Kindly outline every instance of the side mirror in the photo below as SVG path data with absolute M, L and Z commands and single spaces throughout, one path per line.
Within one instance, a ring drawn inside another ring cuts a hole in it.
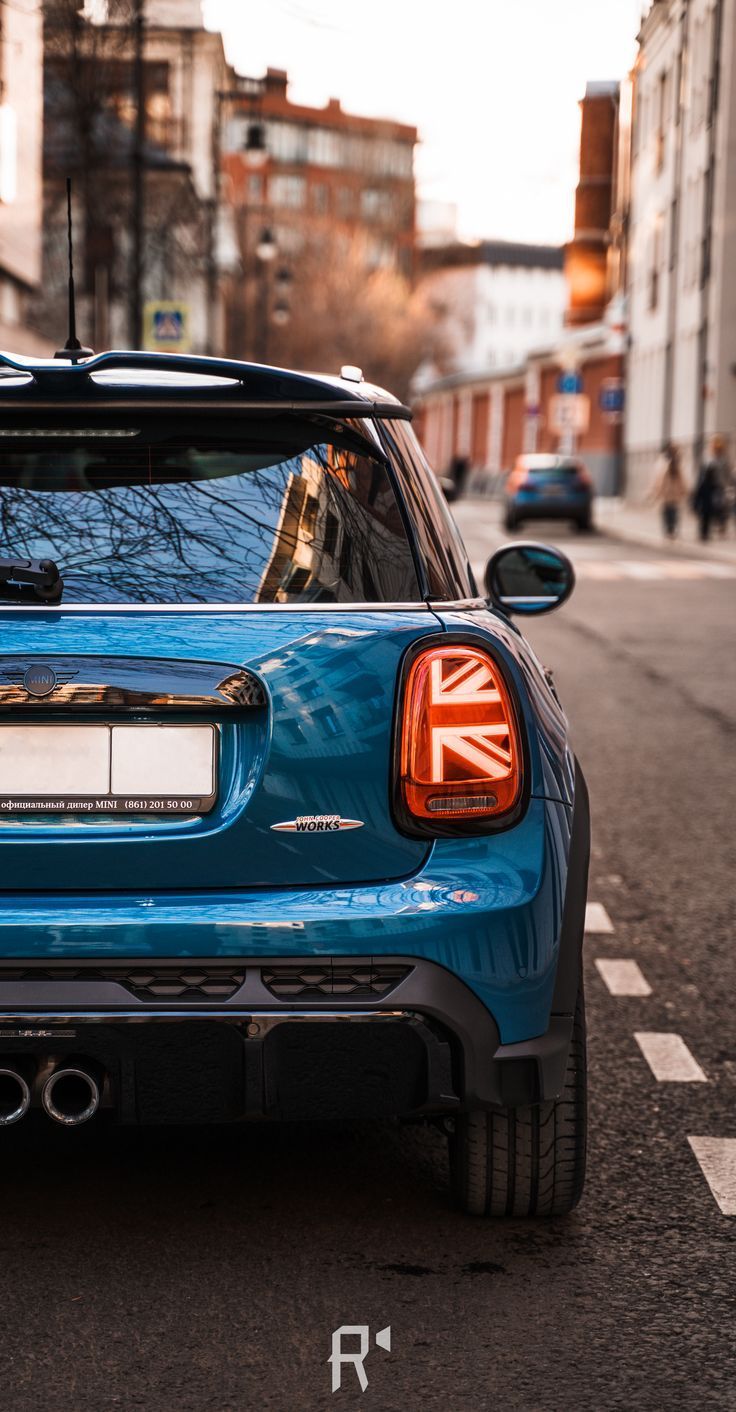
M 506 613 L 527 616 L 549 612 L 558 607 L 569 598 L 575 583 L 574 569 L 569 559 L 559 549 L 533 542 L 515 542 L 496 551 L 488 561 L 485 574 L 485 583 L 488 597 Z

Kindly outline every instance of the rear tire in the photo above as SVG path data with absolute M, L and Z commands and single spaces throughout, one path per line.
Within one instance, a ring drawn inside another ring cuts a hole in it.
M 506 511 L 504 518 L 504 527 L 507 532 L 512 533 L 518 528 L 519 521 L 518 521 L 516 516 L 511 512 Z
M 587 515 L 576 520 L 575 523 L 578 532 L 585 533 L 590 533 L 593 529 L 593 523 L 591 515 Z
M 473 1216 L 547 1217 L 564 1216 L 574 1209 L 582 1193 L 585 1174 L 587 1117 L 586 1090 L 586 1037 L 583 987 L 581 979 L 563 1090 L 556 1100 L 538 1105 L 506 1109 L 499 1112 L 473 1111 L 458 1116 L 455 1131 L 450 1139 L 450 1168 L 454 1198 L 462 1210 Z

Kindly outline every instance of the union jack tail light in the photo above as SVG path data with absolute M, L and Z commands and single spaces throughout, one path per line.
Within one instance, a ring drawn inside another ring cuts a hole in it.
M 519 801 L 522 787 L 522 751 L 515 709 L 497 663 L 480 648 L 461 646 L 438 646 L 423 650 L 410 667 L 404 692 L 400 752 L 400 791 L 402 812 L 432 831 L 430 820 L 442 831 L 442 822 L 451 823 L 490 820 L 509 813 Z

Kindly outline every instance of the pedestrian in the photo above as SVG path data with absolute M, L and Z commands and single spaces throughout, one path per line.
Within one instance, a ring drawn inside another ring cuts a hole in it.
M 715 522 L 720 528 L 725 535 L 729 489 L 731 478 L 731 469 L 725 454 L 724 440 L 719 436 L 714 436 L 711 440 L 708 459 L 701 467 L 693 499 L 693 508 L 699 522 L 699 536 L 702 541 L 709 541 L 711 528 Z
M 687 499 L 688 492 L 681 466 L 679 453 L 674 445 L 668 442 L 663 447 L 657 462 L 655 478 L 650 497 L 661 509 L 663 531 L 666 538 L 674 539 L 678 534 L 681 507 Z

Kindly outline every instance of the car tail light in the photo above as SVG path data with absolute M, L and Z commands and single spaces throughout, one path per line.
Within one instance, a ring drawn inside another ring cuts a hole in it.
M 517 719 L 510 693 L 497 662 L 482 649 L 466 646 L 445 646 L 426 649 L 413 661 L 406 680 L 401 727 L 400 787 L 402 811 L 414 820 L 438 823 L 493 819 L 508 813 L 518 802 L 522 787 L 522 749 Z

